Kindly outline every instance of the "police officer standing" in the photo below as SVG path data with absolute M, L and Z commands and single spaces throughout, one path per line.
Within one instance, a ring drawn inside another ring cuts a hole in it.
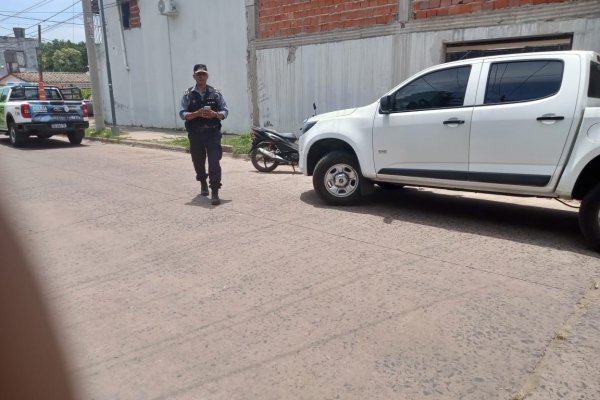
M 211 86 L 207 85 L 208 73 L 206 64 L 195 64 L 193 70 L 193 77 L 196 82 L 195 86 L 188 88 L 183 96 L 179 113 L 181 119 L 185 120 L 185 127 L 187 131 L 190 144 L 190 151 L 196 175 L 196 180 L 201 182 L 201 195 L 208 196 L 208 187 L 211 187 L 211 204 L 216 205 L 220 204 L 218 193 L 221 186 L 221 171 L 220 160 L 222 156 L 221 137 L 221 121 L 228 116 L 228 110 L 225 100 L 220 92 Z M 208 157 L 208 175 L 205 164 Z M 207 185 L 207 176 L 210 181 Z

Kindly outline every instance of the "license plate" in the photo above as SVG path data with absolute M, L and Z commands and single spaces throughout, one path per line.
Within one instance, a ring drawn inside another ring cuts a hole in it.
M 59 123 L 55 124 L 51 124 L 51 128 L 56 129 L 66 128 L 67 126 L 67 124 L 65 123 Z

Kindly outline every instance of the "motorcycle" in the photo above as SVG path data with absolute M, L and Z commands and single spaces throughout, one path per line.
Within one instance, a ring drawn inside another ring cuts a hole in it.
M 271 129 L 259 127 L 251 127 L 252 145 L 250 152 L 251 161 L 254 167 L 260 172 L 271 172 L 280 165 L 291 165 L 294 171 L 299 159 L 299 152 L 297 140 L 297 136 L 293 133 L 279 132 Z

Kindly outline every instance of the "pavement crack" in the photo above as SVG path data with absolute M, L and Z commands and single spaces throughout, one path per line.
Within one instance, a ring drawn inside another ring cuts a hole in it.
M 592 285 L 575 305 L 572 312 L 560 327 L 556 330 L 554 335 L 550 340 L 538 362 L 527 377 L 520 390 L 509 399 L 512 400 L 523 400 L 533 393 L 540 384 L 543 374 L 547 370 L 550 363 L 550 359 L 554 354 L 558 352 L 562 343 L 569 340 L 574 327 L 582 317 L 582 316 L 588 312 L 591 303 L 600 300 L 600 280 L 596 280 Z

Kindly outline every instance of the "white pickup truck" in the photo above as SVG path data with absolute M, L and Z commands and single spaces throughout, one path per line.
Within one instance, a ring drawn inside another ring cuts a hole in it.
M 85 135 L 85 130 L 89 125 L 87 110 L 87 105 L 82 101 L 81 91 L 77 88 L 67 88 L 61 89 L 54 87 L 44 87 L 45 100 L 41 100 L 38 84 L 24 83 L 15 83 L 0 87 L 0 130 L 9 136 L 13 146 L 18 147 L 23 146 L 30 136 L 36 136 L 41 139 L 48 138 L 56 134 L 67 134 L 71 144 L 80 144 Z
M 299 142 L 300 150 L 299 168 L 307 175 L 312 175 L 314 189 L 326 203 L 336 205 L 352 204 L 373 191 L 373 184 L 384 186 L 408 185 L 516 195 L 581 200 L 579 219 L 582 232 L 593 248 L 600 251 L 600 54 L 586 51 L 555 52 L 519 54 L 470 59 L 434 66 L 416 74 L 393 89 L 377 101 L 367 106 L 318 115 L 306 120 Z

